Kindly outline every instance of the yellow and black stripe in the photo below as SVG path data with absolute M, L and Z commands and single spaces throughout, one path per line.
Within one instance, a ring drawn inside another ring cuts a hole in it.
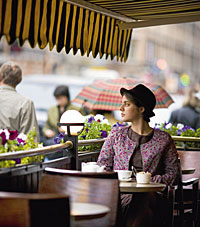
M 136 0 L 100 0 L 87 0 L 87 2 L 91 3 L 103 8 L 135 20 L 152 20 L 164 18 L 169 18 L 186 16 L 199 15 L 200 17 L 200 1 L 198 0 Z
M 94 58 L 99 54 L 100 58 L 104 55 L 112 59 L 116 56 L 119 61 L 126 61 L 128 54 L 132 31 L 131 29 L 120 31 L 116 23 L 117 23 L 116 19 L 71 4 L 60 0 L 0 0 L 0 38 L 5 35 L 8 43 L 12 44 L 17 38 L 21 47 L 27 39 L 29 42 L 31 47 L 34 48 L 38 44 L 39 48 L 44 49 L 48 43 L 51 51 L 56 45 L 56 49 L 59 53 L 64 47 L 67 54 L 72 48 L 75 55 L 79 49 L 82 55 L 87 54 L 88 57 L 91 51 Z

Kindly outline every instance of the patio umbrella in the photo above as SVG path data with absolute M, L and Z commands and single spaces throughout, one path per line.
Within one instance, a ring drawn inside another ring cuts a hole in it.
M 167 108 L 171 103 L 172 105 L 173 101 L 169 94 L 159 85 L 149 83 L 142 81 L 137 80 L 133 78 L 123 77 L 121 78 L 97 81 L 92 84 L 85 87 L 72 102 L 80 103 L 81 104 L 90 109 L 108 110 L 112 111 L 113 110 L 119 110 L 119 108 L 121 104 L 121 100 L 122 98 L 120 94 L 120 88 L 124 87 L 125 88 L 130 89 L 134 87 L 139 84 L 143 84 L 152 90 L 156 98 L 156 107 L 154 108 Z

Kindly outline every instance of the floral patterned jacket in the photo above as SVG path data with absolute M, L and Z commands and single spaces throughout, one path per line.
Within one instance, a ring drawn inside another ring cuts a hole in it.
M 151 140 L 146 143 L 140 145 L 141 152 L 143 164 L 143 171 L 149 171 L 152 175 L 152 181 L 156 182 L 160 182 L 164 183 L 168 185 L 173 184 L 179 175 L 180 171 L 179 169 L 178 154 L 176 150 L 174 142 L 169 134 L 161 130 L 155 129 L 154 134 Z M 124 127 L 113 127 L 101 150 L 97 163 L 102 166 L 102 165 L 106 165 L 106 170 L 116 170 L 123 169 L 127 170 L 129 167 L 129 162 L 134 150 L 136 146 L 136 143 L 128 137 L 128 131 L 129 125 Z

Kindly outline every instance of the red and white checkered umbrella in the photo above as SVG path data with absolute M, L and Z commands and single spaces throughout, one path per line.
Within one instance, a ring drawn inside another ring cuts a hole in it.
M 169 94 L 159 85 L 149 83 L 142 81 L 137 80 L 133 78 L 125 77 L 121 78 L 97 81 L 92 84 L 85 87 L 72 102 L 74 102 L 82 104 L 90 109 L 94 109 L 109 110 L 119 110 L 121 103 L 122 98 L 120 92 L 120 88 L 125 87 L 123 88 L 130 89 L 134 87 L 139 84 L 142 84 L 149 88 L 154 94 L 156 98 L 156 107 L 154 108 L 167 108 L 171 103 L 172 105 L 173 101 Z

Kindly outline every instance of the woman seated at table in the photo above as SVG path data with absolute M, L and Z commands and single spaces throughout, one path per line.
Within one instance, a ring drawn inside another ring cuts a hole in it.
M 155 115 L 153 111 L 156 104 L 156 99 L 153 93 L 145 85 L 140 84 L 129 90 L 121 88 L 120 92 L 122 96 L 122 104 L 120 109 L 123 122 L 131 122 L 131 126 L 113 127 L 108 137 L 103 146 L 98 159 L 98 165 L 106 165 L 106 170 L 118 170 L 120 169 L 131 170 L 131 166 L 135 167 L 137 171 L 151 172 L 153 182 L 158 182 L 170 185 L 174 183 L 179 175 L 178 155 L 173 140 L 169 134 L 160 130 L 151 128 L 149 125 L 150 118 Z M 140 194 L 136 193 L 133 195 L 129 195 L 125 194 L 121 196 L 122 211 L 128 226 L 154 226 L 159 223 L 159 217 L 161 217 L 163 213 L 159 211 L 158 213 L 155 209 L 159 210 L 160 199 L 157 193 L 150 193 Z

